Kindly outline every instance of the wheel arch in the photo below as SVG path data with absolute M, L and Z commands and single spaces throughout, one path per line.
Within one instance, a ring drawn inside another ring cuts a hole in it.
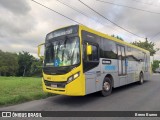
M 142 71 L 140 71 L 139 75 L 141 75 L 142 73 L 144 79 L 144 72 Z
M 114 80 L 112 75 L 111 74 L 107 74 L 105 77 L 105 78 L 108 77 L 112 82 L 112 86 L 114 89 Z
M 143 74 L 144 73 L 141 69 L 140 74 L 142 73 Z

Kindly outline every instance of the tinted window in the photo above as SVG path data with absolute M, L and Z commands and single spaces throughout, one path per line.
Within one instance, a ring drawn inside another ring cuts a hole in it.
M 127 46 L 126 56 L 128 61 L 134 61 L 134 58 L 132 54 L 133 50 L 132 48 Z
M 133 48 L 133 57 L 135 61 L 139 61 L 139 51 L 137 49 Z
M 83 68 L 84 72 L 88 71 L 88 70 L 92 69 L 98 65 L 99 63 L 98 45 L 92 44 L 94 43 L 84 42 L 83 45 Z M 87 43 L 92 46 L 92 54 L 90 55 L 85 54 L 87 53 L 86 47 L 86 45 L 87 47 Z
M 97 45 L 94 45 L 92 43 L 88 43 L 88 42 L 87 43 L 83 43 L 83 58 L 85 61 L 98 61 L 98 59 L 99 57 L 98 57 L 98 46 Z M 87 47 L 87 43 L 92 46 L 92 54 L 90 55 L 85 54 L 87 53 L 87 50 L 86 50 L 87 48 L 86 47 Z
M 127 55 L 127 59 L 130 61 L 141 61 L 139 60 L 144 61 L 144 53 L 141 51 L 137 49 L 129 47 L 127 47 L 127 52 L 126 53 Z
M 144 59 L 144 55 L 145 55 L 143 52 L 139 51 L 139 61 L 140 59 L 143 63 Z
M 92 33 L 86 32 L 87 31 L 82 31 L 82 40 L 88 42 L 95 43 L 99 45 L 99 49 L 100 57 L 103 58 L 117 59 L 117 52 L 115 42 L 99 36 Z
M 105 38 L 101 38 L 103 39 L 103 44 L 102 42 L 103 46 L 103 56 L 104 58 L 117 59 L 117 57 L 116 46 L 114 42 L 106 39 Z

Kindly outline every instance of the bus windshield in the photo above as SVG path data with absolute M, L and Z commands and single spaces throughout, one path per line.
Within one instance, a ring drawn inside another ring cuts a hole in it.
M 55 40 L 50 40 L 50 42 L 46 43 L 45 48 L 46 46 L 45 55 L 45 60 L 44 65 L 47 66 L 59 67 L 62 66 L 69 66 L 77 64 L 80 62 L 80 44 L 79 39 L 78 37 L 74 37 L 70 38 L 66 37 L 65 39 Z

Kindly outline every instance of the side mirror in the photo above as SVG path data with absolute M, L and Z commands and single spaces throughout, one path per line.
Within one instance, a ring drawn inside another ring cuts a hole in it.
M 87 42 L 87 55 L 91 55 L 92 53 L 92 46 L 90 44 L 89 46 Z
M 38 46 L 38 57 L 42 59 L 44 59 L 44 56 L 41 55 L 41 47 L 45 44 L 43 43 L 39 45 Z

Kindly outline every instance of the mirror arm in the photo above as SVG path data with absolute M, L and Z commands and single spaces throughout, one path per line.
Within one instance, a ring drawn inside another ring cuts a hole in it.
M 42 59 L 45 59 L 43 58 L 45 57 L 40 55 L 41 46 L 45 44 L 46 43 L 41 43 L 43 44 L 38 45 L 38 57 Z

